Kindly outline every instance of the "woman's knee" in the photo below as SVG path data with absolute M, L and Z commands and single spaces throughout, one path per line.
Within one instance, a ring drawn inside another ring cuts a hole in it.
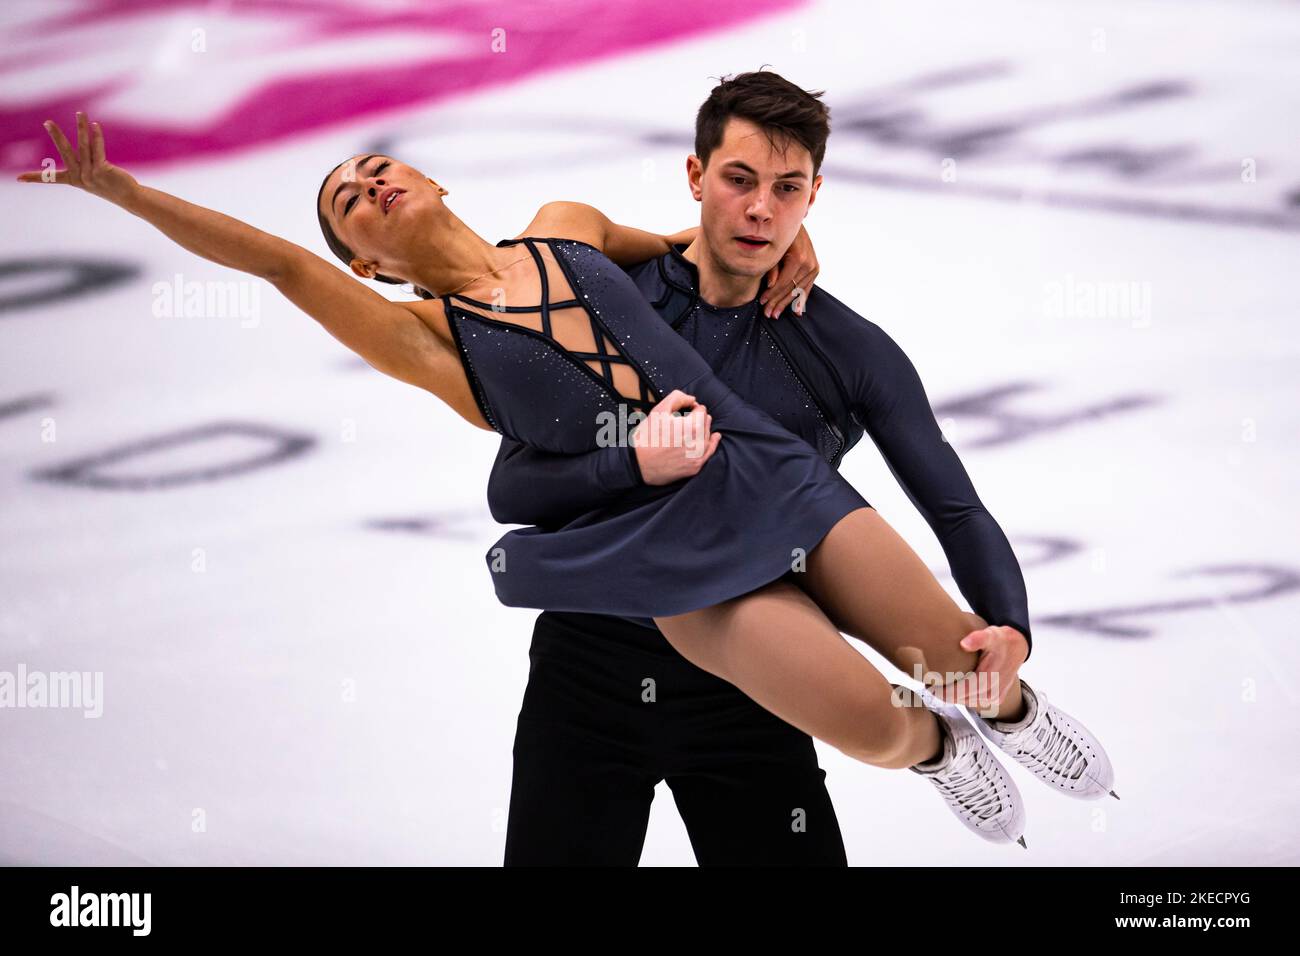
M 893 685 L 886 703 L 877 703 L 865 719 L 861 720 L 839 741 L 827 741 L 849 757 L 877 766 L 891 767 L 898 766 L 899 755 L 910 745 L 910 717 L 906 708 L 913 705 L 909 701 L 914 695 L 906 688 Z

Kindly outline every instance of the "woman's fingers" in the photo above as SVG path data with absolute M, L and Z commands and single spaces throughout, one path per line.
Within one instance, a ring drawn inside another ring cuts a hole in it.
M 78 158 L 81 169 L 89 171 L 91 164 L 91 138 L 86 115 L 83 111 L 77 111 L 76 116 L 78 141 L 77 146 Z
M 760 300 L 764 305 L 764 313 L 771 318 L 777 318 L 793 301 L 796 306 L 795 310 L 796 314 L 802 314 L 806 303 L 806 299 L 819 272 L 819 266 L 814 262 L 801 267 L 796 275 L 791 269 L 785 269 L 785 278 L 771 283 Z
M 808 271 L 801 274 L 791 282 L 786 299 L 783 302 L 779 311 L 783 311 L 786 305 L 793 305 L 795 314 L 802 314 L 806 307 L 806 300 L 816 273 L 812 271 Z
M 102 128 L 98 122 L 92 123 L 92 160 L 95 166 L 100 166 L 106 163 L 105 149 Z
M 57 124 L 52 121 L 47 121 L 44 125 L 55 144 L 69 172 L 76 168 L 77 162 L 72 147 Z
M 791 292 L 790 303 L 791 310 L 793 314 L 801 314 L 804 308 L 805 298 L 807 291 L 807 287 L 802 279 L 796 282 Z
M 55 121 L 46 121 L 44 125 L 60 154 L 67 169 L 58 171 L 54 181 L 74 185 L 83 185 L 83 174 L 88 175 L 106 163 L 101 129 L 97 123 L 92 126 L 85 112 L 79 110 L 76 114 L 77 132 L 77 144 L 73 146 Z M 23 175 L 24 181 L 36 181 L 27 174 Z
M 815 262 L 810 270 L 799 280 L 798 285 L 803 291 L 802 297 L 803 301 L 799 304 L 798 313 L 802 315 L 806 308 L 807 299 L 810 294 L 819 274 L 819 267 Z
M 799 281 L 797 276 L 787 271 L 786 278 L 777 284 L 773 290 L 765 311 L 770 319 L 779 317 L 791 300 Z
M 783 280 L 782 275 L 781 263 L 778 263 L 767 277 L 767 288 L 759 299 L 765 313 L 770 317 L 772 313 L 772 309 L 782 295 L 784 287 L 788 284 L 788 280 Z
M 66 170 L 58 170 L 51 172 L 36 171 L 34 172 L 29 171 L 21 174 L 16 178 L 20 181 L 31 182 L 44 182 L 66 184 L 68 183 L 68 176 Z
M 778 317 L 794 296 L 796 288 L 808 289 L 817 273 L 818 267 L 816 260 L 802 250 L 796 248 L 798 241 L 787 253 L 767 274 L 768 288 L 760 298 L 765 314 L 772 318 Z
M 773 299 L 769 301 L 765 311 L 769 318 L 777 319 L 791 300 L 796 283 L 792 281 L 788 281 L 780 286 L 774 293 Z
M 778 319 L 783 312 L 789 300 L 789 295 L 782 293 L 777 299 L 770 304 L 767 310 L 767 316 L 772 319 Z

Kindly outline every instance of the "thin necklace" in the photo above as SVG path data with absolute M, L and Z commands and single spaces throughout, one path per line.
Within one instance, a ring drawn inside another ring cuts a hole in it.
M 530 256 L 524 256 L 503 266 L 495 268 L 477 276 L 473 277 L 454 289 L 448 291 L 447 293 L 437 294 L 437 297 L 453 294 L 476 280 L 494 272 L 501 271 L 512 265 L 530 258 Z

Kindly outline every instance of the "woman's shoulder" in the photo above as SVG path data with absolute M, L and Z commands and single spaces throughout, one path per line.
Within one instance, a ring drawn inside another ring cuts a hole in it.
M 553 201 L 543 205 L 525 229 L 513 239 L 536 238 L 570 239 L 582 242 L 602 250 L 606 235 L 605 226 L 607 220 L 601 212 L 590 205 L 569 201 Z

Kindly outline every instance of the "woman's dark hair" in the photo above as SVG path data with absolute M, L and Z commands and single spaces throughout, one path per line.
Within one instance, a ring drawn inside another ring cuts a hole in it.
M 777 136 L 795 141 L 807 149 L 813 161 L 813 178 L 817 176 L 825 154 L 826 143 L 830 133 L 829 118 L 830 108 L 818 99 L 825 91 L 806 91 L 774 72 L 766 72 L 761 70 L 739 74 L 729 79 L 723 78 L 699 109 L 696 121 L 695 153 L 706 167 L 712 152 L 721 145 L 728 119 L 734 116 L 747 120 L 763 128 L 775 148 Z
M 338 238 L 321 209 L 320 203 L 326 184 L 333 172 L 344 164 L 340 163 L 329 172 L 324 179 L 318 192 L 317 203 L 318 221 L 328 247 L 345 265 L 350 265 L 355 253 Z M 374 279 L 390 284 L 405 285 L 406 281 L 376 273 Z M 433 294 L 422 288 L 412 283 L 416 293 L 425 299 L 430 299 L 434 298 Z

